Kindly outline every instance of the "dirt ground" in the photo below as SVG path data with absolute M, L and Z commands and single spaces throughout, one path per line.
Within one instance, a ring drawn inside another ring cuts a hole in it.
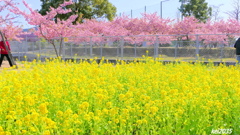
M 1 68 L 0 66 L 0 70 L 4 69 L 5 68 L 10 68 L 9 62 L 6 60 L 5 59 L 2 63 Z M 22 65 L 19 65 L 19 63 L 16 63 L 18 67 Z
M 1 70 L 3 68 L 9 68 L 10 66 L 8 62 L 9 61 L 3 61 L 1 67 L 0 66 Z

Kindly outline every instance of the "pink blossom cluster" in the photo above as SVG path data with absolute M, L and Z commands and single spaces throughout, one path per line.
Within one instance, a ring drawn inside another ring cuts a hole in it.
M 14 24 L 13 20 L 17 17 L 13 15 L 9 12 L 9 13 L 8 13 L 4 16 L 0 16 L 0 30 L 3 34 L 4 32 L 5 37 L 9 40 L 15 39 L 16 40 L 20 41 L 21 37 L 20 39 L 17 35 L 21 33 L 22 33 L 22 28 L 19 26 L 14 25 Z M 18 3 L 16 3 L 12 0 L 0 0 L 0 12 L 4 12 L 5 10 L 5 12 L 10 8 L 14 6 L 18 5 Z M 0 40 L 2 40 L 1 38 L 0 36 Z

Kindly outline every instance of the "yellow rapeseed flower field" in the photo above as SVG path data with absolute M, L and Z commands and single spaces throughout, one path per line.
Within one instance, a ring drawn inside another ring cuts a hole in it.
M 184 63 L 176 64 L 165 64 L 148 59 L 147 62 L 135 62 L 127 64 L 119 61 L 119 64 L 102 63 L 98 64 L 92 59 L 91 63 L 85 62 L 65 62 L 58 60 L 48 60 L 45 62 L 25 62 L 24 67 L 17 70 L 11 69 L 5 69 L 1 71 L 0 82 L 0 134 L 12 135 L 25 134 L 48 135 L 71 134 L 101 134 L 108 135 L 123 134 L 130 135 L 135 134 L 144 135 L 148 134 L 165 135 L 177 134 L 186 135 L 197 135 L 221 133 L 240 134 L 240 66 L 227 66 L 223 65 L 217 66 L 210 65 Z

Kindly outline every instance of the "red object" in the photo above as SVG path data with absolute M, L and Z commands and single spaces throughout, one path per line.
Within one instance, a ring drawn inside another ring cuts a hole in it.
M 2 41 L 0 41 L 0 54 L 8 54 L 8 53 L 4 45 L 4 42 Z M 6 44 L 10 52 L 11 48 L 10 50 L 10 46 L 7 40 L 6 43 Z

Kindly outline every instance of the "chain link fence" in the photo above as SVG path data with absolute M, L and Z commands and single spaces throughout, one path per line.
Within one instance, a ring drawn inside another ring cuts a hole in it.
M 86 59 L 94 58 L 117 59 L 131 60 L 137 58 L 147 57 L 159 58 L 163 60 L 170 61 L 174 60 L 189 61 L 194 61 L 198 60 L 207 61 L 207 60 L 218 61 L 235 62 L 235 49 L 233 46 L 235 42 L 237 35 L 233 35 L 228 40 L 210 41 L 207 42 L 200 38 L 201 35 L 191 35 L 196 38 L 186 40 L 180 39 L 181 36 L 177 35 L 147 35 L 143 36 L 116 36 L 108 37 L 106 36 L 90 37 L 64 38 L 61 49 L 60 46 L 61 42 L 57 38 L 54 42 L 56 46 L 56 51 L 62 50 L 61 57 L 64 59 L 72 59 L 77 58 L 81 59 L 88 58 Z M 34 38 L 27 38 L 20 42 L 14 41 L 10 41 L 11 48 L 13 56 L 19 60 L 25 60 L 42 59 L 56 57 L 56 53 L 54 48 L 52 44 L 42 39 Z

